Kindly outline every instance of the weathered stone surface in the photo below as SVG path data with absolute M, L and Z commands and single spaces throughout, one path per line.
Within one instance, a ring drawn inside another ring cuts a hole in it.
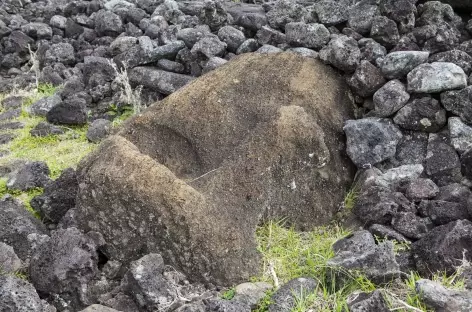
M 95 277 L 98 273 L 98 262 L 97 245 L 90 237 L 86 236 L 75 228 L 69 228 L 64 230 L 58 230 L 52 233 L 51 237 L 37 247 L 30 262 L 29 272 L 31 281 L 37 290 L 43 293 L 52 295 L 59 294 L 78 305 L 81 295 L 86 290 L 87 283 Z
M 271 298 L 271 303 L 268 308 L 268 312 L 278 312 L 289 311 L 295 307 L 297 298 L 305 294 L 313 292 L 317 288 L 317 283 L 314 279 L 301 277 L 290 281 L 277 290 Z
M 285 27 L 285 31 L 287 42 L 293 46 L 300 46 L 308 48 L 319 49 L 328 43 L 330 35 L 329 30 L 322 24 L 308 24 L 301 22 L 295 23 L 288 23 Z
M 401 132 L 389 119 L 373 118 L 366 118 L 358 120 L 349 120 L 344 127 L 347 138 L 347 152 L 352 161 L 359 167 L 367 165 L 373 165 L 383 161 L 395 155 L 397 145 L 402 136 Z
M 131 70 L 130 75 L 130 82 L 136 85 L 141 85 L 148 89 L 166 94 L 170 94 L 192 81 L 194 78 L 190 76 L 168 72 L 158 69 L 151 67 L 136 67 Z
M 420 240 L 416 242 L 412 245 L 412 251 L 415 261 L 418 270 L 422 276 L 430 276 L 434 273 L 439 271 L 451 274 L 455 272 L 455 268 L 459 265 L 464 255 L 468 261 L 472 261 L 472 254 L 469 252 L 463 253 L 464 249 L 469 250 L 472 242 L 472 222 L 465 220 L 459 220 L 448 224 L 436 227 L 428 233 Z
M 5 275 L 0 275 L 0 306 L 2 311 L 35 312 L 55 312 L 56 310 L 44 301 L 40 299 L 33 286 L 26 281 L 13 276 Z
M 432 180 L 428 179 L 420 178 L 422 179 L 417 179 L 412 181 L 407 185 L 405 193 L 406 197 L 412 201 L 416 201 L 424 199 L 430 199 L 435 197 L 439 192 L 439 188 Z
M 392 191 L 383 187 L 371 186 L 362 190 L 353 208 L 353 212 L 364 224 L 368 226 L 372 224 L 382 224 L 384 225 L 391 224 L 392 217 L 398 213 L 403 212 L 416 212 L 414 206 L 406 199 L 402 193 Z
M 375 17 L 380 15 L 380 10 L 378 6 L 370 3 L 366 1 L 362 1 L 352 6 L 348 12 L 348 23 L 349 27 L 350 27 L 356 31 L 361 34 L 366 34 L 370 32 L 372 26 L 372 22 Z
M 395 240 L 401 243 L 404 242 L 409 242 L 409 240 L 407 239 L 401 234 L 394 230 L 390 227 L 384 225 L 378 224 L 373 224 L 373 225 L 369 227 L 369 231 L 374 235 L 378 237 L 383 238 L 390 240 Z
M 408 90 L 417 93 L 435 93 L 450 90 L 465 88 L 467 85 L 467 77 L 462 68 L 452 63 L 440 62 L 432 62 L 434 63 L 420 65 L 414 69 L 407 75 L 408 83 Z
M 450 117 L 448 120 L 448 127 L 450 134 L 452 147 L 453 146 L 459 154 L 463 154 L 472 148 L 472 127 L 462 122 L 460 118 L 456 117 Z
M 412 70 L 419 65 L 427 62 L 429 56 L 429 52 L 417 51 L 396 51 L 388 54 L 383 60 L 380 67 L 385 76 L 390 79 L 395 78 L 401 78 L 408 74 Z
M 354 39 L 346 36 L 338 36 L 337 38 L 331 39 L 327 46 L 323 47 L 319 55 L 321 60 L 341 70 L 349 73 L 354 72 L 361 58 L 361 53 L 357 43 Z
M 376 245 L 375 242 L 366 246 L 364 250 L 357 252 L 353 251 L 349 248 L 342 250 L 341 249 L 336 252 L 336 256 L 328 261 L 327 265 L 335 271 L 340 268 L 350 270 L 358 270 L 364 273 L 370 279 L 377 283 L 387 282 L 400 275 L 399 266 L 395 259 L 392 242 L 388 241 Z M 342 276 L 342 272 L 338 273 Z
M 81 312 L 119 312 L 119 311 L 102 305 L 96 304 L 94 304 L 80 311 Z
M 36 188 L 43 187 L 50 181 L 49 174 L 49 169 L 46 163 L 38 161 L 34 162 L 27 162 L 19 167 L 15 170 L 10 173 L 6 185 L 8 189 L 14 190 L 27 191 Z
M 381 292 L 377 290 L 369 294 L 363 293 L 356 293 L 348 298 L 348 304 L 350 312 L 389 312 L 390 310 Z
M 374 110 L 376 116 L 381 117 L 389 117 L 403 107 L 407 103 L 410 98 L 410 96 L 406 90 L 405 85 L 396 79 L 388 82 L 375 92 L 373 96 Z
M 457 220 L 468 219 L 469 217 L 467 206 L 461 203 L 445 201 L 441 200 L 424 200 L 419 205 L 418 209 L 424 216 L 428 216 L 432 221 L 436 225 L 444 225 Z
M 380 87 L 386 83 L 386 81 L 382 74 L 380 70 L 369 62 L 364 60 L 365 61 L 361 61 L 354 74 L 348 81 L 349 84 L 355 93 L 363 97 L 368 97 L 374 94 Z
M 445 109 L 460 117 L 463 121 L 469 124 L 472 124 L 472 85 L 461 90 L 453 91 L 448 91 L 440 94 L 441 102 Z
M 36 210 L 40 212 L 42 216 L 53 222 L 58 223 L 70 208 L 71 209 L 75 207 L 75 198 L 77 193 L 78 185 L 76 174 L 72 168 L 65 169 L 57 179 L 46 186 L 44 192 L 40 195 L 33 198 L 30 205 Z
M 107 242 L 110 255 L 126 264 L 147 252 L 158 252 L 168 261 L 185 272 L 193 280 L 212 280 L 225 285 L 246 280 L 259 269 L 254 232 L 262 214 L 267 218 L 286 217 L 289 223 L 307 229 L 327 221 L 332 217 L 351 182 L 353 168 L 348 159 L 338 151 L 343 149 L 342 125 L 352 114 L 347 88 L 340 77 L 328 67 L 315 60 L 298 56 L 292 53 L 261 56 L 257 54 L 241 56 L 221 68 L 207 74 L 130 121 L 117 135 L 109 138 L 79 166 L 79 190 L 77 206 L 79 222 L 82 228 L 101 232 Z
M 13 247 L 14 250 L 20 259 L 25 260 L 30 256 L 30 246 L 27 238 L 29 234 L 37 233 L 40 234 L 46 234 L 46 230 L 43 224 L 37 219 L 32 216 L 30 212 L 27 211 L 25 207 L 21 206 L 17 201 L 12 198 L 5 198 L 0 201 L 0 241 Z
M 450 312 L 466 312 L 472 310 L 472 293 L 469 291 L 460 291 L 448 289 L 439 283 L 424 279 L 423 279 L 416 282 L 416 291 L 420 298 L 425 302 L 427 306 L 435 311 Z
M 395 124 L 405 129 L 410 130 L 429 132 L 436 132 L 442 129 L 446 124 L 446 112 L 441 106 L 437 100 L 429 96 L 422 97 L 413 99 L 399 110 L 393 119 Z
M 450 139 L 447 133 L 433 133 L 429 135 L 426 159 L 425 160 L 425 165 L 426 173 L 437 185 L 442 186 L 456 182 L 460 182 L 461 178 L 460 169 L 460 160 L 457 153 L 450 143 Z
M 98 143 L 99 142 L 103 139 L 110 134 L 112 128 L 112 124 L 109 120 L 103 119 L 95 119 L 90 125 L 87 131 L 87 132 L 86 136 L 88 140 L 94 143 Z
M 0 242 L 0 273 L 3 274 L 11 274 L 18 270 L 22 267 L 22 263 L 21 261 L 15 253 L 12 247 L 4 243 Z
M 472 56 L 463 51 L 457 50 L 448 51 L 439 53 L 430 56 L 429 61 L 432 62 L 447 62 L 455 64 L 462 68 L 467 75 L 471 74 L 472 68 Z
M 416 240 L 422 238 L 433 226 L 431 222 L 428 218 L 421 218 L 417 216 L 411 212 L 402 212 L 395 215 L 392 220 L 392 227 L 401 234 L 410 239 Z
M 151 310 L 157 310 L 163 306 L 167 306 L 173 302 L 173 294 L 170 286 L 167 282 L 163 275 L 164 271 L 164 259 L 158 254 L 149 254 L 135 261 L 130 264 L 130 268 L 125 277 L 122 283 L 122 287 L 125 291 L 127 293 L 132 296 L 139 306 Z

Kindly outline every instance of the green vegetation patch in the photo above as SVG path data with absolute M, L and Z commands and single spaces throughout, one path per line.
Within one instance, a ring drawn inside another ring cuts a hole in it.
M 263 258 L 263 275 L 253 278 L 253 281 L 262 281 L 276 284 L 280 286 L 293 279 L 301 277 L 309 277 L 315 279 L 318 283 L 317 289 L 313 292 L 296 294 L 294 312 L 316 311 L 325 312 L 341 312 L 348 311 L 347 302 L 349 296 L 356 292 L 371 292 L 377 290 L 381 291 L 392 310 L 405 312 L 414 311 L 430 312 L 415 290 L 415 283 L 422 278 L 418 273 L 412 272 L 402 280 L 395 280 L 385 285 L 376 285 L 360 272 L 350 271 L 329 267 L 327 263 L 335 254 L 332 247 L 336 241 L 349 235 L 348 231 L 337 225 L 319 227 L 310 232 L 298 232 L 292 228 L 286 228 L 282 222 L 270 222 L 258 228 L 256 233 L 260 252 Z M 462 270 L 460 266 L 454 275 L 450 276 L 440 273 L 434 275 L 432 279 L 451 289 L 464 289 L 464 281 L 460 276 Z M 260 302 L 256 311 L 261 312 L 268 310 L 274 290 L 270 290 Z M 409 244 L 394 242 L 394 249 L 396 253 L 410 249 Z M 378 243 L 384 242 L 383 238 L 376 238 Z
M 27 96 L 23 104 L 21 116 L 13 120 L 21 122 L 26 126 L 24 128 L 7 132 L 15 133 L 16 137 L 10 142 L 0 148 L 9 151 L 9 154 L 0 159 L 0 165 L 4 165 L 16 160 L 43 161 L 48 165 L 53 179 L 58 177 L 63 170 L 69 167 L 75 167 L 81 159 L 93 150 L 96 145 L 88 141 L 86 137 L 88 126 L 62 127 L 65 134 L 57 135 L 51 135 L 43 137 L 35 137 L 31 136 L 30 131 L 39 123 L 47 120 L 43 117 L 32 116 L 28 114 L 27 109 L 31 104 L 43 97 L 50 96 L 56 92 L 56 88 L 51 85 L 46 84 L 39 86 L 37 91 L 32 91 L 26 94 Z

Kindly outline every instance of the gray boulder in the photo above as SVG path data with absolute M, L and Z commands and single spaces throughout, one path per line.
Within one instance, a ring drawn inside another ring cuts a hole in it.
M 45 226 L 29 212 L 18 202 L 10 197 L 0 199 L 0 241 L 8 245 L 12 246 L 15 252 L 22 261 L 29 259 L 31 248 L 27 238 L 29 234 L 37 233 L 40 234 L 46 234 L 47 232 Z
M 428 61 L 429 53 L 421 51 L 397 51 L 388 54 L 383 60 L 380 65 L 381 70 L 386 77 L 391 79 L 398 78 L 402 78 L 419 65 L 424 63 Z
M 417 9 L 415 5 L 416 2 L 409 0 L 381 0 L 379 4 L 380 6 L 381 13 L 397 23 L 400 33 L 407 33 L 412 30 L 415 26 L 415 22 L 417 13 Z
M 67 18 L 63 16 L 59 15 L 53 15 L 49 21 L 49 24 L 50 26 L 64 30 L 66 28 Z
M 257 42 L 261 45 L 267 45 L 265 44 L 274 45 L 285 44 L 286 42 L 286 35 L 283 33 L 277 30 L 273 29 L 268 26 L 263 26 L 262 28 L 257 31 L 256 36 Z
M 40 299 L 34 287 L 26 281 L 10 275 L 0 275 L 0 306 L 2 311 L 35 312 L 56 312 L 55 308 L 51 306 L 45 301 Z
M 264 44 L 263 46 L 258 49 L 257 49 L 256 53 L 262 54 L 279 53 L 283 52 L 284 50 L 281 49 L 273 46 L 273 45 L 268 44 Z
M 468 261 L 472 261 L 472 254 L 467 251 L 464 255 L 464 250 L 469 251 L 472 242 L 472 222 L 465 220 L 458 220 L 445 225 L 436 227 L 428 233 L 420 240 L 412 244 L 411 250 L 418 270 L 421 276 L 430 276 L 436 272 L 446 272 L 446 274 L 453 274 L 456 268 L 461 262 L 464 256 Z
M 362 59 L 370 62 L 374 64 L 378 64 L 377 60 L 380 60 L 379 61 L 384 58 L 387 53 L 387 52 L 386 48 L 374 40 L 370 38 L 363 38 L 358 41 L 358 43 L 361 51 Z
M 362 190 L 353 208 L 353 213 L 367 226 L 374 224 L 390 225 L 394 215 L 401 212 L 416 212 L 416 208 L 406 199 L 402 193 L 398 192 L 393 192 L 389 189 L 381 187 L 370 186 Z
M 52 28 L 48 25 L 44 23 L 34 22 L 23 25 L 21 28 L 22 32 L 23 32 L 30 37 L 37 40 L 46 39 L 44 40 L 49 40 L 53 37 L 53 32 Z
M 284 30 L 286 24 L 293 22 L 303 22 L 306 14 L 306 9 L 299 4 L 286 0 L 278 0 L 270 11 L 266 13 L 268 23 L 270 26 L 276 29 Z
M 407 103 L 410 98 L 410 96 L 406 89 L 405 85 L 400 82 L 400 81 L 396 79 L 388 82 L 375 92 L 373 96 L 374 110 L 375 115 L 379 117 L 389 117 L 403 107 Z
M 391 227 L 379 224 L 374 224 L 369 227 L 369 231 L 375 236 L 386 239 L 391 240 L 396 240 L 397 242 L 404 243 L 404 242 L 409 243 L 410 241 L 404 236 L 393 229 Z
M 244 303 L 249 306 L 252 310 L 256 309 L 261 300 L 266 295 L 267 291 L 273 288 L 271 284 L 263 282 L 257 282 L 253 283 L 244 283 L 237 285 L 234 289 L 235 295 L 232 300 L 236 302 L 240 302 Z
M 351 1 L 347 0 L 321 0 L 314 3 L 313 8 L 313 13 L 321 23 L 330 26 L 339 24 L 347 21 L 351 3 Z
M 333 251 L 336 253 L 344 252 L 361 253 L 369 251 L 376 243 L 375 239 L 369 231 L 364 230 L 356 231 L 348 236 L 337 241 L 333 245 Z
M 46 122 L 39 122 L 34 128 L 30 130 L 30 135 L 34 137 L 42 137 L 52 135 L 56 135 L 63 134 L 64 130 L 60 127 L 50 124 Z
M 414 69 L 407 75 L 408 83 L 408 90 L 417 93 L 434 93 L 451 90 L 465 88 L 467 85 L 467 77 L 462 68 L 452 63 L 440 62 L 434 62 L 429 64 L 421 64 Z
M 430 179 L 421 178 L 410 181 L 406 187 L 405 194 L 407 198 L 413 201 L 417 201 L 425 199 L 431 199 L 435 197 L 435 196 L 439 194 L 439 187 Z
M 54 95 L 47 97 L 42 98 L 39 100 L 33 103 L 28 109 L 30 114 L 38 116 L 42 116 L 45 117 L 50 110 L 56 106 L 62 103 L 62 99 L 58 94 L 54 94 Z
M 370 33 L 370 37 L 381 44 L 388 48 L 390 48 L 396 45 L 400 38 L 400 35 L 398 30 L 397 25 L 394 21 L 384 16 L 377 16 L 373 18 Z
M 320 49 L 329 42 L 330 36 L 329 30 L 325 26 L 321 24 L 307 24 L 303 22 L 294 22 L 288 23 L 285 27 L 285 31 L 287 43 L 293 46 L 298 46 L 315 49 Z
M 126 293 L 133 297 L 134 299 L 140 307 L 150 310 L 157 310 L 172 303 L 175 296 L 171 287 L 163 276 L 164 270 L 164 259 L 158 254 L 149 254 L 135 261 L 130 264 L 130 269 L 126 274 L 122 282 L 122 287 Z
M 123 26 L 121 18 L 115 13 L 108 11 L 102 10 L 97 12 L 95 16 L 95 30 L 99 36 L 110 36 L 115 37 L 119 35 L 123 30 Z
M 377 290 L 369 294 L 365 293 L 355 293 L 348 298 L 348 306 L 350 312 L 389 312 L 390 310 L 381 292 Z
M 69 43 L 65 42 L 60 43 L 52 44 L 47 50 L 44 55 L 44 58 L 39 57 L 40 65 L 48 65 L 56 63 L 61 63 L 65 65 L 72 65 L 76 63 L 75 51 L 73 46 Z
M 222 1 L 215 1 L 211 0 L 205 2 L 199 13 L 199 19 L 202 25 L 208 25 L 213 32 L 218 31 L 222 27 L 226 25 L 231 23 L 233 20 L 231 15 L 227 13 Z
M 10 246 L 4 243 L 0 242 L 0 274 L 11 274 L 19 270 L 23 266 L 21 261 L 15 253 L 13 247 Z
M 472 149 L 470 149 L 470 150 L 464 153 L 461 158 L 461 171 L 462 173 L 467 179 L 472 180 Z
M 195 28 L 188 28 L 180 29 L 177 33 L 177 38 L 178 40 L 182 40 L 189 49 L 193 47 L 195 43 L 207 36 L 211 34 L 210 30 L 208 28 L 204 27 L 197 27 Z
M 427 156 L 425 160 L 425 170 L 427 175 L 437 184 L 441 186 L 456 182 L 460 182 L 461 178 L 460 166 L 460 160 L 458 155 L 454 148 L 451 145 L 447 133 L 440 133 L 436 134 L 432 133 L 429 137 L 427 151 Z
M 341 281 L 343 277 L 343 270 L 355 270 L 363 273 L 375 283 L 381 283 L 388 282 L 400 275 L 399 266 L 395 259 L 392 242 L 388 241 L 376 245 L 375 243 L 361 252 L 354 252 L 348 249 L 337 251 L 335 257 L 327 261 L 327 265 L 340 275 Z
M 184 86 L 194 80 L 194 77 L 189 76 L 175 73 L 168 72 L 152 67 L 143 67 L 139 66 L 134 68 L 130 71 L 129 77 L 130 81 L 133 85 L 140 85 L 151 90 L 159 92 L 167 95 L 171 94 Z
M 368 97 L 374 94 L 380 87 L 386 83 L 386 81 L 380 70 L 376 66 L 372 65 L 369 61 L 365 60 L 361 61 L 354 74 L 349 80 L 348 78 L 348 83 L 355 93 L 363 97 Z
M 47 121 L 54 124 L 77 125 L 83 125 L 87 123 L 88 116 L 87 111 L 87 105 L 86 100 L 77 96 L 66 98 L 64 101 L 53 107 L 47 112 L 46 117 Z
M 415 98 L 408 103 L 399 110 L 393 119 L 394 123 L 404 129 L 411 130 L 429 132 L 436 132 L 442 129 L 446 124 L 446 111 L 442 108 L 438 101 L 429 96 L 424 96 L 426 97 Z
M 472 56 L 465 52 L 460 50 L 449 50 L 451 51 L 442 52 L 435 54 L 431 55 L 428 62 L 446 62 L 455 64 L 463 69 L 466 75 L 469 75 L 472 71 Z
M 435 225 L 444 225 L 457 220 L 468 219 L 469 217 L 467 206 L 461 203 L 445 201 L 441 200 L 423 200 L 420 204 L 418 208 L 421 214 L 430 218 Z
M 374 165 L 383 161 L 395 155 L 396 147 L 402 136 L 401 132 L 390 120 L 370 117 L 358 120 L 350 120 L 345 123 L 344 129 L 347 139 L 347 152 L 352 161 L 360 168 L 366 165 Z
M 175 41 L 161 46 L 155 47 L 153 42 L 150 38 L 146 36 L 141 36 L 138 41 L 138 45 L 137 45 L 122 53 L 114 57 L 114 60 L 116 63 L 126 65 L 127 68 L 133 68 L 139 65 L 144 65 L 156 62 L 161 59 L 175 59 L 175 58 L 179 51 L 185 47 L 184 42 L 180 41 Z
M 210 58 L 216 56 L 224 56 L 225 52 L 226 52 L 227 44 L 219 40 L 217 36 L 207 36 L 201 39 L 192 47 L 191 52 L 196 55 L 205 57 Z
M 235 53 L 239 47 L 246 39 L 245 35 L 242 31 L 231 26 L 225 26 L 221 28 L 220 28 L 218 32 L 218 36 L 220 40 L 226 44 L 229 51 Z
M 402 212 L 395 214 L 392 220 L 392 228 L 407 238 L 414 240 L 417 240 L 423 237 L 433 226 L 432 221 L 428 218 L 422 218 L 415 215 L 415 213 L 409 212 Z
M 204 74 L 213 70 L 227 63 L 228 61 L 222 58 L 216 57 L 211 57 L 206 63 L 205 61 L 202 72 Z
M 30 262 L 29 270 L 31 282 L 39 292 L 51 295 L 59 295 L 66 300 L 72 302 L 72 306 L 80 306 L 89 282 L 96 277 L 99 272 L 97 267 L 98 263 L 97 245 L 93 239 L 83 234 L 75 228 L 70 228 L 66 229 L 62 229 L 52 232 L 50 239 L 37 246 Z
M 456 117 L 450 117 L 448 120 L 448 129 L 450 134 L 451 140 L 452 145 L 461 156 L 463 154 L 472 148 L 472 127 L 462 122 L 460 118 Z
M 372 4 L 367 1 L 361 1 L 350 7 L 348 14 L 348 26 L 357 32 L 363 35 L 368 34 L 372 27 L 372 23 L 375 17 L 380 16 L 380 10 L 378 5 Z
M 308 278 L 300 277 L 301 278 L 294 279 L 288 282 L 281 287 L 273 294 L 271 298 L 271 302 L 268 308 L 268 312 L 278 312 L 289 311 L 295 308 L 297 298 L 299 298 L 303 295 L 307 295 L 315 291 L 318 283 L 312 278 Z
M 49 169 L 46 163 L 42 162 L 27 162 L 10 173 L 6 185 L 8 189 L 14 190 L 27 191 L 36 188 L 44 187 L 50 180 L 49 175 Z
M 75 169 L 69 168 L 62 172 L 60 176 L 54 181 L 45 186 L 44 193 L 31 199 L 31 205 L 35 210 L 40 212 L 42 216 L 55 223 L 57 223 L 61 220 L 68 210 L 75 207 L 75 199 L 78 188 L 78 184 Z
M 361 53 L 357 43 L 354 39 L 346 36 L 338 36 L 330 41 L 327 46 L 323 47 L 319 54 L 321 60 L 341 70 L 349 73 L 354 72 L 361 58 Z
M 472 310 L 472 292 L 468 291 L 460 291 L 448 289 L 439 283 L 429 280 L 423 279 L 416 282 L 415 286 L 416 288 L 416 292 L 422 300 L 427 306 L 435 311 L 448 312 L 467 312 Z
M 472 125 L 472 85 L 461 90 L 453 91 L 448 91 L 441 94 L 441 103 L 446 110 L 458 116 L 465 122 Z
M 109 120 L 103 119 L 95 119 L 90 125 L 87 131 L 86 137 L 90 142 L 97 143 L 99 142 L 110 134 L 112 128 L 112 124 Z
M 315 51 L 311 49 L 301 47 L 297 47 L 295 48 L 291 48 L 285 51 L 290 52 L 292 52 L 304 57 L 307 57 L 317 59 L 318 57 L 318 53 Z
M 177 73 L 181 74 L 185 73 L 185 66 L 182 64 L 181 63 L 165 59 L 162 59 L 158 61 L 157 64 L 159 68 L 165 71 Z
M 236 54 L 240 54 L 254 52 L 258 50 L 260 46 L 256 39 L 248 39 L 242 43 L 236 52 Z

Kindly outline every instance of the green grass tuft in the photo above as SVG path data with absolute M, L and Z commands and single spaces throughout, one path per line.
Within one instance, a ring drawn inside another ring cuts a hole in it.
M 336 241 L 348 235 L 349 232 L 334 224 L 330 226 L 317 228 L 310 232 L 298 232 L 291 228 L 284 228 L 282 222 L 271 222 L 258 228 L 257 232 L 258 248 L 263 258 L 263 275 L 252 278 L 252 281 L 277 282 L 280 286 L 292 279 L 300 277 L 309 277 L 315 279 L 319 285 L 314 292 L 297 294 L 295 298 L 295 306 L 291 311 L 298 312 L 312 311 L 327 312 L 348 312 L 347 299 L 354 292 L 369 292 L 380 290 L 389 304 L 390 308 L 395 311 L 407 312 L 412 311 L 429 311 L 415 288 L 415 282 L 422 278 L 417 272 L 411 272 L 409 277 L 404 280 L 396 280 L 384 285 L 376 285 L 360 272 L 329 267 L 326 262 L 335 255 L 332 246 Z M 464 289 L 464 280 L 460 278 L 460 266 L 453 276 L 437 272 L 432 279 L 451 289 Z M 267 311 L 274 290 L 270 290 L 260 302 L 255 311 L 261 312 Z M 394 242 L 395 251 L 399 252 L 410 248 L 409 244 L 405 243 Z M 384 239 L 377 238 L 377 242 L 382 243 Z M 464 261 L 463 266 L 467 266 L 471 264 Z
M 7 179 L 3 177 L 0 181 L 0 198 L 2 198 L 8 194 L 19 200 L 32 215 L 37 218 L 41 219 L 39 212 L 35 210 L 31 207 L 30 201 L 35 197 L 42 194 L 44 190 L 43 188 L 37 188 L 24 192 L 17 190 L 12 190 L 7 188 Z
M 236 288 L 232 287 L 221 294 L 221 298 L 225 300 L 230 300 L 234 298 L 235 294 L 235 289 Z

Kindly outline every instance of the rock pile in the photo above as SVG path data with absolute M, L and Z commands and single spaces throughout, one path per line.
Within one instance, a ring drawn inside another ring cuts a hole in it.
M 140 89 L 139 102 L 147 105 L 170 95 L 198 77 L 219 67 L 241 54 L 252 52 L 266 54 L 286 51 L 328 63 L 344 75 L 359 109 L 359 119 L 346 120 L 347 154 L 359 170 L 355 186 L 358 196 L 353 212 L 367 231 L 354 234 L 350 242 L 364 236 L 364 245 L 355 250 L 340 243 L 332 265 L 366 270 L 371 278 L 381 280 L 415 268 L 427 277 L 437 270 L 451 272 L 463 260 L 472 260 L 472 123 L 472 25 L 470 1 L 360 0 L 273 1 L 260 4 L 212 1 L 136 0 L 76 0 L 3 0 L 0 5 L 0 93 L 36 82 L 64 85 L 56 94 L 35 103 L 29 108 L 31 114 L 46 117 L 47 121 L 30 131 L 32 135 L 42 136 L 62 130 L 50 124 L 78 125 L 91 123 L 89 140 L 96 143 L 110 134 L 109 123 L 114 117 L 116 108 L 130 103 L 123 85 L 123 72 L 134 89 Z M 0 304 L 11 310 L 28 307 L 33 311 L 52 311 L 53 307 L 40 299 L 46 299 L 61 311 L 78 310 L 97 303 L 122 311 L 149 310 L 174 304 L 180 292 L 199 293 L 197 302 L 189 305 L 195 310 L 250 309 L 250 304 L 242 299 L 228 308 L 229 303 L 212 299 L 202 302 L 201 290 L 187 286 L 185 277 L 168 274 L 155 251 L 143 245 L 134 259 L 128 259 L 129 267 L 112 258 L 111 232 L 102 233 L 79 218 L 93 203 L 77 208 L 75 195 L 80 187 L 75 172 L 67 171 L 56 181 L 50 182 L 48 169 L 41 163 L 25 163 L 12 168 L 7 186 L 20 191 L 45 186 L 46 192 L 31 203 L 47 219 L 48 227 L 32 217 L 10 197 L 0 201 L 0 245 L 2 266 L 12 272 L 29 266 L 38 295 L 30 284 L 13 277 L 0 277 Z M 419 285 L 431 307 L 459 307 L 470 311 L 470 301 L 422 281 Z M 21 98 L 11 96 L 2 102 L 1 129 L 22 128 L 23 124 L 9 121 L 21 114 Z M 349 302 L 352 311 L 374 304 L 380 312 L 386 306 L 378 292 Z M 412 249 L 400 256 L 394 255 L 390 243 L 376 244 L 372 235 L 412 243 Z M 188 167 L 177 168 L 169 157 L 160 161 L 177 173 L 177 178 L 195 178 L 205 173 L 209 163 L 198 164 L 203 171 L 188 172 Z M 120 134 L 143 150 L 147 147 L 128 130 Z M 286 112 L 287 120 L 298 120 L 301 110 Z M 10 133 L 0 134 L 0 143 L 5 144 L 15 137 Z M 90 189 L 90 201 L 108 200 Z M 452 299 L 444 303 L 435 301 L 435 292 Z M 105 307 L 93 305 L 85 311 L 110 311 Z M 178 152 L 195 162 L 191 155 L 169 149 L 166 155 Z M 140 280 L 147 274 L 159 276 L 156 280 Z M 184 263 L 188 254 L 182 253 L 175 263 Z M 128 207 L 111 205 L 110 209 L 118 208 L 125 215 Z M 153 232 L 132 224 L 136 231 Z M 91 230 L 85 234 L 76 228 Z M 274 77 L 258 77 L 265 81 Z M 136 274 L 138 268 L 146 274 Z M 183 140 L 182 147 L 190 142 Z

